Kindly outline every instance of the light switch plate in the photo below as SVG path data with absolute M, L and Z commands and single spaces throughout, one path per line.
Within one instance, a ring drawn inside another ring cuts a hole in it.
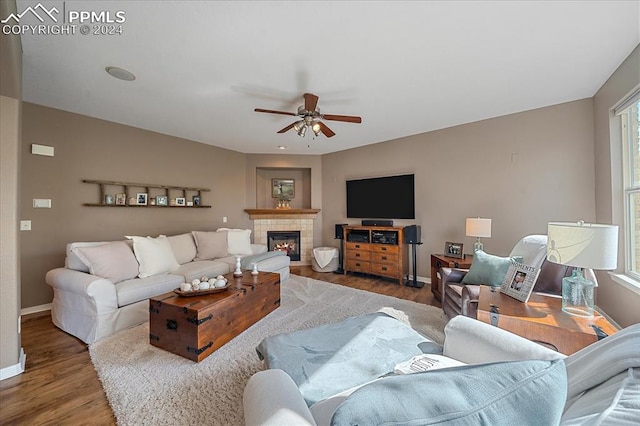
M 31 153 L 37 155 L 49 156 L 53 157 L 54 155 L 54 148 L 55 147 L 36 144 L 32 144 L 31 147 Z
M 31 220 L 21 220 L 20 223 L 20 230 L 23 231 L 30 231 L 31 229 Z
M 33 208 L 51 208 L 51 199 L 33 199 Z

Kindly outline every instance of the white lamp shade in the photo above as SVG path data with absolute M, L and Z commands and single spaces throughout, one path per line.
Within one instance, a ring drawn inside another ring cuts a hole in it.
M 618 226 L 612 225 L 589 224 L 580 222 L 576 223 L 550 222 L 548 226 L 547 260 L 556 263 L 569 266 L 602 270 L 609 270 L 616 269 L 617 265 Z
M 491 227 L 492 219 L 484 218 L 466 218 L 466 236 L 475 237 L 491 237 Z

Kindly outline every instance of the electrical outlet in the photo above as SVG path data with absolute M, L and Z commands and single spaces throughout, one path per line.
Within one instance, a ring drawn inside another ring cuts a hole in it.
M 21 220 L 20 223 L 20 230 L 23 231 L 30 231 L 31 229 L 31 220 Z
M 227 223 L 227 217 L 225 217 L 227 216 L 223 217 L 223 223 Z

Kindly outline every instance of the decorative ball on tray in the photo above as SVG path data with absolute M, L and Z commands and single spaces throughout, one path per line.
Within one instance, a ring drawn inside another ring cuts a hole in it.
M 219 275 L 215 278 L 210 278 L 206 276 L 203 276 L 199 279 L 193 279 L 191 283 L 186 282 L 181 284 L 179 289 L 175 289 L 174 292 L 180 296 L 193 296 L 209 294 L 227 290 L 229 286 L 228 281 L 223 275 Z

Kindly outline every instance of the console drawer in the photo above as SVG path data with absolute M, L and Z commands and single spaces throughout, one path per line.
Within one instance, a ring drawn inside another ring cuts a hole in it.
M 367 273 L 371 273 L 371 263 L 368 261 L 364 261 L 351 259 L 347 259 L 346 265 L 347 263 L 346 269 L 349 271 Z
M 377 263 L 398 263 L 398 257 L 397 253 L 374 252 L 372 253 L 371 254 L 371 261 Z
M 399 245 L 391 245 L 375 244 L 371 244 L 370 250 L 373 252 L 382 253 L 392 253 L 397 254 L 399 249 Z
M 397 264 L 383 264 L 385 263 L 380 264 L 372 263 L 371 266 L 371 273 L 377 275 L 390 277 L 395 278 L 398 276 L 399 270 Z
M 372 246 L 368 243 L 356 242 L 346 242 L 345 247 L 347 251 L 357 250 L 361 250 L 370 251 Z
M 366 261 L 370 261 L 371 259 L 371 252 L 367 251 L 359 250 L 355 250 L 357 251 L 348 251 L 347 253 L 348 259 Z

